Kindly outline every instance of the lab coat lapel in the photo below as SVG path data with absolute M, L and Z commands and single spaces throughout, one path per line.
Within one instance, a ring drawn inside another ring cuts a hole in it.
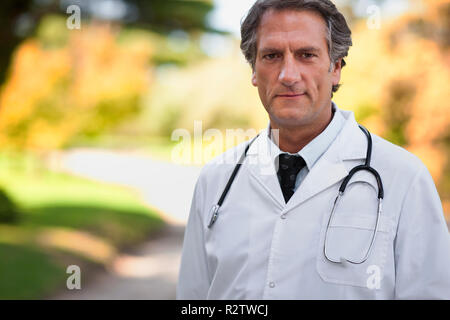
M 348 111 L 339 110 L 346 119 L 344 126 L 340 133 L 332 144 L 307 175 L 305 179 L 286 205 L 277 176 L 274 164 L 270 156 L 268 139 L 266 130 L 261 131 L 258 137 L 250 147 L 247 153 L 248 167 L 251 175 L 261 186 L 274 201 L 280 209 L 289 210 L 297 206 L 346 177 L 349 172 L 346 167 L 344 161 L 351 160 L 364 159 L 366 155 L 367 143 L 366 137 L 360 130 L 352 112 Z
M 249 172 L 250 170 L 251 175 L 261 186 L 273 200 L 280 209 L 285 207 L 285 202 L 277 176 L 274 164 L 270 156 L 269 148 L 270 147 L 267 135 L 267 129 L 262 131 L 261 131 L 258 137 L 250 147 L 247 153 Z
M 345 160 L 365 159 L 367 143 L 365 136 L 360 130 L 352 112 L 344 111 L 340 110 L 347 119 L 342 130 L 328 149 L 312 168 L 305 178 L 288 203 L 286 209 L 289 210 L 297 206 L 324 190 L 345 178 L 349 172 L 344 163 Z

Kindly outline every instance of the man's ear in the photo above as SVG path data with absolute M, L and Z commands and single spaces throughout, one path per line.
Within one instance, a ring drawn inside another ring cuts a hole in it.
M 253 69 L 251 81 L 253 86 L 257 87 L 256 74 L 256 73 Z
M 341 76 L 342 64 L 342 58 L 339 58 L 333 65 L 333 69 L 331 70 L 332 76 L 333 85 L 338 85 L 340 81 Z

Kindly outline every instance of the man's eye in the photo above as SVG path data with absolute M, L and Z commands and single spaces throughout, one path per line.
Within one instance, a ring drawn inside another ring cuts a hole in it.
M 302 55 L 302 59 L 303 58 L 309 59 L 315 57 L 315 55 L 310 53 L 303 53 Z
M 264 56 L 264 59 L 271 60 L 272 60 L 278 57 L 279 55 L 280 54 L 273 53 L 272 54 L 268 54 Z

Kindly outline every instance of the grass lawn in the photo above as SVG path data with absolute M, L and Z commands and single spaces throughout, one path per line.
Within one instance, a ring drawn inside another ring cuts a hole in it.
M 29 299 L 38 298 L 46 294 L 50 294 L 52 290 L 60 288 L 65 282 L 66 275 L 64 267 L 59 264 L 51 255 L 38 248 L 29 245 L 9 244 L 0 243 L 0 255 L 1 259 L 0 264 L 0 299 Z
M 94 182 L 60 173 L 51 172 L 41 166 L 35 158 L 20 155 L 10 156 L 0 153 L 0 188 L 6 191 L 19 207 L 20 215 L 16 224 L 0 224 L 0 299 L 28 299 L 41 298 L 65 287 L 67 276 L 66 269 L 69 264 L 85 263 L 87 265 L 105 266 L 119 250 L 142 241 L 163 225 L 161 218 L 141 202 L 138 196 L 126 188 Z

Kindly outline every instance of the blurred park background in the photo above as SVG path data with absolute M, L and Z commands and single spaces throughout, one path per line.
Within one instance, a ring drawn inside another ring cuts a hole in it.
M 200 144 L 190 140 L 189 145 L 200 148 L 200 157 L 190 150 L 183 150 L 172 136 L 175 129 L 182 128 L 193 134 L 195 121 L 201 121 L 202 130 L 236 128 L 261 130 L 269 120 L 250 81 L 251 71 L 239 50 L 239 23 L 254 1 L 238 0 L 5 0 L 0 6 L 0 298 L 27 299 L 55 297 L 66 289 L 67 265 L 81 265 L 83 284 L 105 270 L 122 279 L 116 285 L 125 285 L 133 279 L 153 278 L 138 293 L 110 287 L 103 292 L 128 292 L 130 298 L 159 298 L 150 292 L 160 290 L 162 285 L 169 286 L 168 297 L 173 297 L 183 226 L 188 213 L 193 187 L 201 165 L 226 149 L 243 141 L 227 142 L 211 139 Z M 342 75 L 343 85 L 333 98 L 340 108 L 354 111 L 358 120 L 373 132 L 409 150 L 422 159 L 431 172 L 442 200 L 446 218 L 450 219 L 450 0 L 335 0 L 353 29 L 353 44 Z M 157 236 L 171 223 L 181 227 L 171 248 L 162 246 L 160 254 L 170 251 L 171 256 L 161 256 L 162 268 L 173 272 L 170 276 L 147 271 L 159 263 L 142 251 L 140 260 L 127 251 L 145 243 L 149 253 L 158 248 Z M 174 151 L 183 153 L 182 161 L 175 161 Z M 88 298 L 105 298 L 99 293 Z M 164 276 L 166 281 L 154 282 Z

